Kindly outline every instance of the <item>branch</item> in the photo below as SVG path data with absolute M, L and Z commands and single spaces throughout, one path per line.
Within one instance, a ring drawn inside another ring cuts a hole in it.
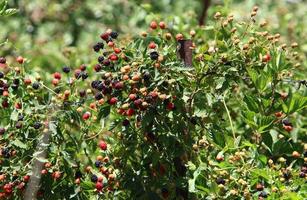
M 210 6 L 211 0 L 203 0 L 203 6 L 201 14 L 199 18 L 199 24 L 200 26 L 204 25 L 206 20 L 207 14 L 207 12 Z

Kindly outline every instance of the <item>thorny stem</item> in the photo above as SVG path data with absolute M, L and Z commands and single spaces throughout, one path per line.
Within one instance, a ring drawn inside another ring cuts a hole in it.
M 231 127 L 234 140 L 236 139 L 235 132 L 232 120 L 230 114 L 230 113 L 227 107 L 225 100 L 225 95 L 227 94 L 223 95 L 223 96 L 222 100 L 228 116 L 230 123 Z

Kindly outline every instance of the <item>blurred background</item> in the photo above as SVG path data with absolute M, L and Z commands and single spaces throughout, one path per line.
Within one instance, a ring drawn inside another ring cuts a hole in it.
M 60 69 L 64 65 L 77 65 L 81 63 L 88 63 L 93 59 L 91 47 L 99 38 L 100 33 L 110 28 L 119 32 L 122 38 L 127 38 L 139 34 L 142 30 L 146 30 L 151 20 L 162 20 L 175 24 L 174 29 L 178 31 L 188 31 L 197 25 L 210 25 L 215 12 L 219 11 L 225 14 L 234 14 L 235 18 L 245 18 L 249 17 L 249 12 L 254 5 L 258 5 L 260 9 L 258 18 L 263 18 L 267 20 L 273 33 L 279 33 L 283 36 L 282 40 L 286 41 L 287 43 L 296 42 L 300 44 L 300 53 L 306 57 L 307 51 L 307 0 L 301 0 L 182 0 L 64 0 L 9 0 L 9 7 L 18 8 L 19 12 L 12 16 L 0 19 L 0 43 L 7 42 L 1 48 L 0 53 L 2 56 L 9 55 L 22 55 L 31 60 L 31 67 L 46 71 L 54 72 Z

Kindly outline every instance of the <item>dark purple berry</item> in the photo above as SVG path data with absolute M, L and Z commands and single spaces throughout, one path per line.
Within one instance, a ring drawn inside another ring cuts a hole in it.
M 95 165 L 98 169 L 101 165 L 101 162 L 97 160 L 96 162 L 95 160 Z
M 95 95 L 95 99 L 98 100 L 102 99 L 103 97 L 102 93 L 98 92 L 100 93 L 98 93 Z
M 118 37 L 118 33 L 113 31 L 110 33 L 111 38 L 116 39 Z
M 69 73 L 71 69 L 69 68 L 71 67 L 65 66 L 62 68 L 62 71 L 65 73 Z
M 98 58 L 98 62 L 101 64 L 103 64 L 104 58 L 103 56 L 99 56 Z
M 35 122 L 33 125 L 33 126 L 35 129 L 39 129 L 40 128 L 42 124 L 39 122 Z
M 40 85 L 38 82 L 34 82 L 32 85 L 32 88 L 36 90 L 39 89 Z
M 96 175 L 92 175 L 91 177 L 91 181 L 95 183 L 96 181 L 97 183 L 98 177 Z
M 5 133 L 6 130 L 4 129 L 6 128 L 0 127 L 0 133 L 1 135 Z
M 155 51 L 154 51 L 150 53 L 150 58 L 153 60 L 157 60 L 159 56 L 159 54 Z
M 99 52 L 101 48 L 102 50 L 104 46 L 105 45 L 101 42 L 96 43 L 93 47 L 93 48 L 95 52 Z
M 124 125 L 122 126 L 129 126 L 130 123 L 128 119 L 124 119 L 126 120 L 123 120 L 122 124 Z
M 0 57 L 0 64 L 5 64 L 6 63 L 6 59 L 4 57 Z
M 225 184 L 225 180 L 222 178 L 217 178 L 216 181 L 217 184 L 223 184 L 224 185 Z

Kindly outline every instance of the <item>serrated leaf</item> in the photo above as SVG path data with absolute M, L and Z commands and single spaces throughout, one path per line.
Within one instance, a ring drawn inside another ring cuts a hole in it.
M 18 12 L 18 10 L 16 9 L 9 9 L 5 10 L 2 14 L 4 16 L 10 16 Z
M 26 146 L 24 143 L 17 139 L 16 138 L 13 142 L 12 140 L 12 144 L 20 148 L 25 149 L 27 148 L 27 144 Z
M 248 95 L 246 95 L 243 100 L 247 106 L 250 111 L 253 111 L 257 113 L 259 111 L 258 104 L 253 97 L 252 97 Z

